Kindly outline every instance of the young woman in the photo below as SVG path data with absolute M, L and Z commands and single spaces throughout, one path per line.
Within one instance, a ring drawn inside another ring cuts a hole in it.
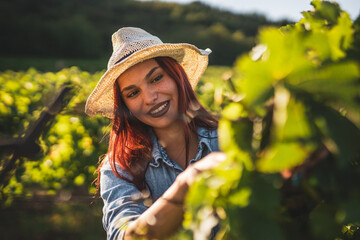
M 218 152 L 217 131 L 217 120 L 200 105 L 193 90 L 207 66 L 209 50 L 203 51 L 190 44 L 165 44 L 158 38 L 139 28 L 122 28 L 112 35 L 114 51 L 109 61 L 108 68 L 87 100 L 85 111 L 91 116 L 99 113 L 113 120 L 108 152 L 99 165 L 97 183 L 104 203 L 103 214 L 103 223 L 108 239 L 130 239 L 134 238 L 163 239 L 175 233 L 181 225 L 184 213 L 183 204 L 189 187 L 200 172 L 216 167 L 225 157 L 223 153 Z

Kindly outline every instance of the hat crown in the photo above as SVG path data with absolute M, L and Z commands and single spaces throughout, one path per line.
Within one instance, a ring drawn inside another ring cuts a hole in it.
M 153 46 L 158 45 L 163 43 L 159 38 L 139 28 L 129 27 L 120 29 L 112 35 L 113 53 L 108 63 L 108 69 L 112 68 L 116 64 L 121 61 L 125 59 L 133 53 L 146 48 Z

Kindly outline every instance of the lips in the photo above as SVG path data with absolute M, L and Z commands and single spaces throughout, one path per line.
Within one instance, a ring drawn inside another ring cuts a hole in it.
M 169 101 L 165 101 L 158 104 L 151 108 L 149 112 L 147 113 L 152 117 L 157 118 L 162 116 L 168 111 L 170 106 L 170 102 Z

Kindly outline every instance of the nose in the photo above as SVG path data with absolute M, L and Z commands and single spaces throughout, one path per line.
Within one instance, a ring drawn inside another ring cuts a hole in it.
M 158 97 L 158 94 L 156 90 L 151 88 L 147 88 L 144 92 L 143 90 L 143 97 L 145 104 L 151 105 L 151 104 L 155 103 Z

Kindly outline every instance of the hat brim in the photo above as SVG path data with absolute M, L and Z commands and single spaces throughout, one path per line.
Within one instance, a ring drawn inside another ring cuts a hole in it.
M 101 78 L 93 91 L 88 98 L 85 107 L 85 111 L 89 116 L 93 116 L 99 114 L 109 118 L 113 118 L 114 106 L 114 98 L 113 87 L 116 80 L 121 74 L 131 67 L 146 60 L 157 57 L 166 56 L 173 58 L 183 67 L 187 75 L 192 88 L 195 88 L 201 76 L 207 67 L 208 63 L 208 56 L 211 51 L 204 51 L 190 44 L 181 43 L 177 44 L 166 44 L 166 43 L 149 47 L 136 52 L 107 70 Z

